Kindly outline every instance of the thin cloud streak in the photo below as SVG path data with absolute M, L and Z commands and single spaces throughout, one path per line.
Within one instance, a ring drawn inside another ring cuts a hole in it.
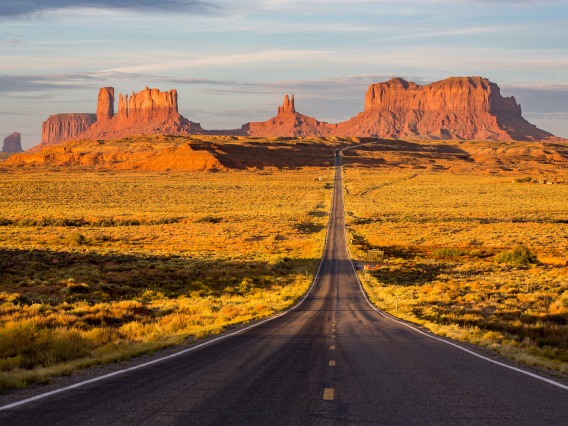
M 276 62 L 299 61 L 313 61 L 330 56 L 333 52 L 329 51 L 311 50 L 285 50 L 281 51 L 265 51 L 232 55 L 221 55 L 170 62 L 166 63 L 163 62 L 115 68 L 106 70 L 110 72 L 132 72 L 136 73 L 166 70 L 175 70 L 191 68 L 204 67 L 237 65 L 244 64 L 251 65 L 264 63 L 269 64 Z
M 154 0 L 28 0 L 24 1 L 0 0 L 0 17 L 14 17 L 34 14 L 56 10 L 77 9 L 110 10 L 144 12 L 181 12 L 199 14 L 212 14 L 219 13 L 225 9 L 216 2 L 208 1 L 174 0 L 162 0 L 158 1 Z
M 513 25 L 506 26 L 488 26 L 465 28 L 449 30 L 414 33 L 397 35 L 395 36 L 389 36 L 381 38 L 382 41 L 409 40 L 414 39 L 430 38 L 441 37 L 447 37 L 465 35 L 499 33 L 503 33 L 518 30 L 527 30 L 527 26 Z

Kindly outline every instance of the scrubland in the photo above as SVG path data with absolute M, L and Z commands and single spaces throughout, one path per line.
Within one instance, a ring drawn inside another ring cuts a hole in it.
M 331 199 L 331 170 L 326 167 L 309 169 L 181 173 L 86 171 L 7 171 L 0 180 L 0 367 L 0 389 L 22 386 L 32 382 L 45 381 L 54 374 L 67 374 L 77 368 L 125 358 L 223 331 L 227 326 L 257 319 L 288 308 L 307 290 L 322 252 L 327 216 Z
M 525 364 L 550 368 L 564 373 L 568 372 L 568 207 L 568 184 L 549 185 L 532 183 L 513 172 L 468 165 L 468 173 L 460 172 L 455 165 L 452 171 L 426 165 L 408 162 L 402 167 L 390 167 L 387 161 L 377 167 L 355 167 L 356 159 L 347 159 L 345 174 L 346 217 L 351 250 L 354 258 L 365 261 L 369 249 L 384 250 L 385 261 L 374 264 L 372 270 L 359 271 L 365 290 L 378 307 L 397 316 L 422 325 L 441 335 L 484 346 Z M 565 181 L 566 171 L 561 169 L 555 174 L 558 181 Z
M 78 141 L 0 163 L 0 390 L 18 387 L 95 364 L 119 360 L 223 331 L 226 327 L 264 317 L 291 306 L 307 290 L 322 252 L 333 184 L 333 149 L 369 140 L 326 138 L 233 138 L 146 136 L 113 141 Z M 345 183 L 346 215 L 351 252 L 356 260 L 365 260 L 369 249 L 383 249 L 387 258 L 373 270 L 359 273 L 367 292 L 378 307 L 452 338 L 482 345 L 527 364 L 568 372 L 568 217 L 566 184 L 545 185 L 530 183 L 528 177 L 568 182 L 568 151 L 564 144 L 481 142 L 412 142 L 385 140 L 374 146 L 346 152 Z

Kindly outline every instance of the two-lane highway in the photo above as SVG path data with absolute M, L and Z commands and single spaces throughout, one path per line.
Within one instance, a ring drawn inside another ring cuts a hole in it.
M 325 252 L 314 286 L 301 305 L 287 314 L 235 335 L 154 364 L 25 403 L 6 406 L 0 411 L 0 425 L 112 425 L 116 424 L 139 425 L 177 424 L 181 425 L 320 424 L 527 424 L 568 424 L 568 390 L 493 363 L 411 329 L 406 325 L 385 317 L 370 306 L 360 288 L 347 253 L 342 195 L 341 158 L 337 156 L 334 197 Z

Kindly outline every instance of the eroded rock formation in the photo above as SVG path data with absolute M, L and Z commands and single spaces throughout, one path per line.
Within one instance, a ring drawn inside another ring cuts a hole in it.
M 102 124 L 108 123 L 114 116 L 114 88 L 110 87 L 105 87 L 100 89 L 98 97 L 97 110 L 97 123 Z
M 42 124 L 42 141 L 31 151 L 36 151 L 48 146 L 53 146 L 72 139 L 103 139 L 120 138 L 140 134 L 161 134 L 182 135 L 203 133 L 201 126 L 188 120 L 178 113 L 177 90 L 165 92 L 155 89 L 146 88 L 138 93 L 134 93 L 130 96 L 119 94 L 118 101 L 118 114 L 115 114 L 115 92 L 113 87 L 104 87 L 99 90 L 96 114 L 73 113 L 52 115 Z
M 367 90 L 363 112 L 346 121 L 335 124 L 322 122 L 296 112 L 293 98 L 285 97 L 283 105 L 278 108 L 278 115 L 268 121 L 247 123 L 242 129 L 249 136 L 316 136 L 373 137 L 404 139 L 515 140 L 553 140 L 553 135 L 540 129 L 526 121 L 521 114 L 521 108 L 513 97 L 503 97 L 497 85 L 482 77 L 453 77 L 423 87 L 396 77 L 384 83 L 371 84 Z
M 366 94 L 364 111 L 346 122 L 339 123 L 336 134 L 341 135 L 374 136 L 392 138 L 444 139 L 498 140 L 545 140 L 554 136 L 549 133 L 541 130 L 526 121 L 521 114 L 521 109 L 514 97 L 503 97 L 497 85 L 482 77 L 454 77 L 423 86 L 396 77 L 386 82 L 370 85 Z
M 101 111 L 102 120 L 97 119 L 96 123 L 80 137 L 95 139 L 102 139 L 119 138 L 139 134 L 161 134 L 182 135 L 202 133 L 203 129 L 198 123 L 194 123 L 179 114 L 178 107 L 178 97 L 176 89 L 165 92 L 147 87 L 138 93 L 133 92 L 130 96 L 120 93 L 118 97 L 118 114 L 111 116 L 106 112 L 114 110 L 114 88 L 103 88 L 99 94 L 97 112 Z
M 553 140 L 557 138 L 529 123 L 522 117 L 521 110 L 514 97 L 503 97 L 497 85 L 482 77 L 454 77 L 423 86 L 397 78 L 381 83 L 371 84 L 366 93 L 363 112 L 348 120 L 337 124 L 323 122 L 296 111 L 294 96 L 286 95 L 275 117 L 263 122 L 250 122 L 235 130 L 207 131 L 179 114 L 177 90 L 163 91 L 146 87 L 143 91 L 129 95 L 119 94 L 117 111 L 115 115 L 115 93 L 112 87 L 100 88 L 96 114 L 60 114 L 51 116 L 43 125 L 41 143 L 35 149 L 57 144 L 70 139 L 117 139 L 139 134 L 158 134 L 181 135 L 199 134 L 280 137 L 316 137 L 320 136 L 371 137 L 402 139 L 514 140 Z
M 279 116 L 289 114 L 294 114 L 296 113 L 294 95 L 292 95 L 290 99 L 288 93 L 284 98 L 283 104 L 282 106 L 278 108 L 278 114 Z
M 286 137 L 303 136 L 324 136 L 329 134 L 335 126 L 296 112 L 294 96 L 285 95 L 282 106 L 278 107 L 278 115 L 264 122 L 251 122 L 242 126 L 241 133 L 251 136 L 256 136 L 275 137 L 282 136 Z
M 17 152 L 22 152 L 21 139 L 21 134 L 17 132 L 15 132 L 5 138 L 3 142 L 2 152 L 8 152 L 12 153 Z
M 55 145 L 74 138 L 78 136 L 90 128 L 96 121 L 97 117 L 95 114 L 79 113 L 71 113 L 67 114 L 61 114 L 51 115 L 42 125 L 42 139 L 39 145 L 35 146 L 32 150 L 38 150 L 46 147 Z
M 136 93 L 133 92 L 131 96 L 119 94 L 119 119 L 122 123 L 129 124 L 134 124 L 140 122 L 146 123 L 155 121 L 178 120 L 180 116 L 178 109 L 178 97 L 176 89 L 166 92 L 162 92 L 157 89 L 150 89 L 147 87 L 143 91 Z

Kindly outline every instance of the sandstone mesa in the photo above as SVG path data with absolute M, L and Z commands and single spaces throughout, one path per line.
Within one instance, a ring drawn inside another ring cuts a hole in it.
M 521 110 L 514 97 L 502 97 L 498 85 L 482 77 L 452 77 L 427 85 L 421 86 L 400 78 L 394 78 L 386 82 L 371 84 L 366 92 L 363 111 L 350 119 L 339 123 L 327 123 L 302 114 L 296 111 L 294 96 L 286 96 L 275 117 L 263 122 L 250 122 L 235 130 L 207 130 L 179 114 L 177 93 L 176 89 L 165 92 L 145 87 L 141 92 L 118 96 L 118 112 L 115 114 L 115 93 L 112 87 L 101 88 L 99 92 L 96 114 L 59 114 L 50 116 L 42 127 L 42 140 L 35 150 L 73 139 L 116 139 L 138 134 L 261 136 L 266 137 L 316 137 L 323 136 L 368 137 L 427 140 L 519 140 L 524 141 L 555 140 L 554 135 L 538 128 L 524 119 Z
M 3 142 L 2 152 L 15 153 L 22 152 L 21 139 L 21 133 L 15 132 L 5 138 Z

